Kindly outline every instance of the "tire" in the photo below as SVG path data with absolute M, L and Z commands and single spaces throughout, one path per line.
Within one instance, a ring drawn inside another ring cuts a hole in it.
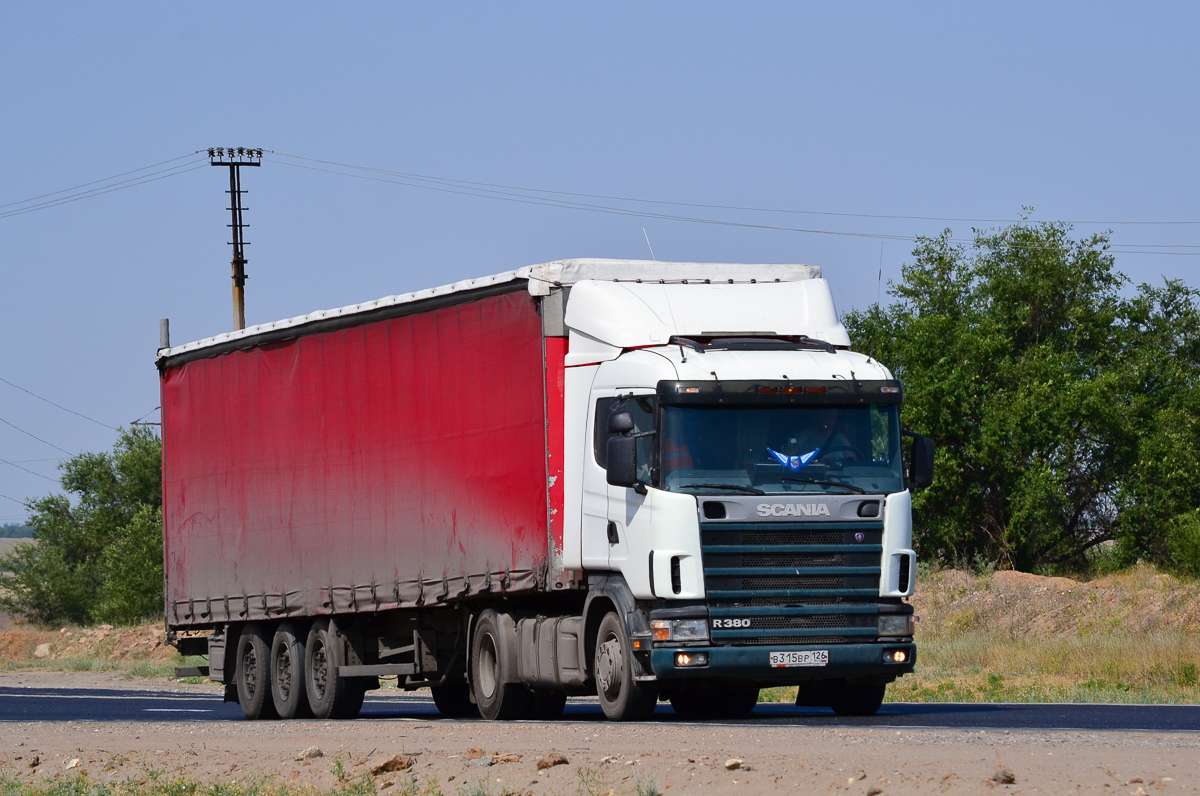
M 669 699 L 676 714 L 682 718 L 688 720 L 743 719 L 751 715 L 757 703 L 759 691 L 758 687 L 727 687 L 718 689 L 698 689 L 674 692 Z
M 487 720 L 510 720 L 528 717 L 532 704 L 532 693 L 522 684 L 514 682 L 516 673 L 509 671 L 509 664 L 502 653 L 503 647 L 500 616 L 490 609 L 480 613 L 473 632 L 470 663 L 472 689 L 480 715 Z
M 717 717 L 724 719 L 744 719 L 749 717 L 757 705 L 760 689 L 756 687 L 734 687 L 721 691 L 717 703 Z
M 657 704 L 657 690 L 654 686 L 638 684 L 633 678 L 633 664 L 629 643 L 624 625 L 616 613 L 610 612 L 601 620 L 594 646 L 593 674 L 600 703 L 606 717 L 613 721 L 643 720 L 652 715 Z
M 271 692 L 271 645 L 262 626 L 256 623 L 245 626 L 238 638 L 236 668 L 238 702 L 246 718 L 252 720 L 266 720 L 278 718 Z
M 271 649 L 271 694 L 279 717 L 283 719 L 307 718 L 312 716 L 306 692 L 305 661 L 306 638 L 300 636 L 290 622 L 284 622 L 275 631 Z
M 676 714 L 681 718 L 687 720 L 702 720 L 716 718 L 716 712 L 712 691 L 690 690 L 673 693 L 670 698 L 670 703 Z
M 565 693 L 546 691 L 534 691 L 532 695 L 532 704 L 529 718 L 540 720 L 554 720 L 561 716 L 565 708 L 567 697 Z
M 373 690 L 361 683 L 351 682 L 347 684 L 347 698 L 338 703 L 332 718 L 346 720 L 357 718 L 361 711 L 367 690 Z
M 470 686 L 466 683 L 450 683 L 445 685 L 432 687 L 431 691 L 434 702 L 443 716 L 450 718 L 477 718 L 480 714 L 478 707 L 470 701 Z
M 852 684 L 845 686 L 836 693 L 830 701 L 830 705 L 836 714 L 842 716 L 870 716 L 876 714 L 882 705 L 886 689 L 886 684 Z
M 364 691 L 336 672 L 341 664 L 340 641 L 328 619 L 319 619 L 310 628 L 306 641 L 304 669 L 306 694 L 313 715 L 320 719 L 336 719 L 353 718 L 361 707 Z

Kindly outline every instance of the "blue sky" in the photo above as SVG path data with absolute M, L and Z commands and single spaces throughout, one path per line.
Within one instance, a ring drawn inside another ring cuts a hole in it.
M 314 158 L 470 181 L 682 202 L 878 215 L 1011 219 L 1031 205 L 1038 220 L 1198 221 L 1198 7 L 1188 4 L 613 3 L 609 4 L 120 4 L 6 3 L 0 10 L 0 204 L 9 204 L 213 146 L 254 146 Z M 763 230 L 577 211 L 423 190 L 297 168 L 305 161 L 269 156 L 261 169 L 247 171 L 248 323 L 262 322 L 539 262 L 574 256 L 648 257 L 643 226 L 659 260 L 805 262 L 823 266 L 841 310 L 876 300 L 880 238 Z M 157 318 L 170 317 L 174 342 L 200 339 L 231 327 L 224 172 L 208 167 L 95 198 L 0 220 L 0 377 L 111 426 L 125 424 L 157 406 Z M 19 500 L 53 491 L 59 451 L 106 450 L 114 433 L 0 383 L 0 417 L 46 443 L 0 423 L 0 457 L 34 472 L 0 463 L 0 522 L 21 519 Z M 909 237 L 950 228 L 968 237 L 972 222 L 757 213 L 666 207 L 668 213 L 825 231 Z M 1196 285 L 1197 257 L 1121 253 L 1118 265 L 1137 282 L 1177 277 Z M 1113 226 L 1115 244 L 1200 245 L 1200 225 Z M 882 241 L 883 279 L 896 278 L 912 243 Z

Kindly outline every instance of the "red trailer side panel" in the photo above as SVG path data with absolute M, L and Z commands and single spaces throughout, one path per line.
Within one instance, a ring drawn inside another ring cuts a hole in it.
M 166 367 L 163 378 L 164 493 L 168 623 L 172 625 L 381 609 L 449 599 L 483 590 L 521 590 L 535 587 L 548 561 L 545 373 L 540 320 L 531 296 L 520 291 L 349 328 L 327 331 Z
M 545 366 L 547 461 L 551 557 L 549 580 L 565 585 L 567 576 L 561 565 L 564 533 L 564 476 L 565 454 L 565 357 L 568 345 L 568 339 L 551 337 L 545 339 Z

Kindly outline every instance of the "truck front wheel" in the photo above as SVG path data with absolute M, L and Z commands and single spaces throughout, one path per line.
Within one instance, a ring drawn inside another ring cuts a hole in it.
M 526 686 L 515 681 L 515 672 L 508 671 L 509 664 L 505 655 L 499 616 L 493 610 L 487 610 L 479 615 L 472 637 L 471 661 L 471 682 L 476 704 L 481 715 L 486 719 L 494 720 L 499 719 L 506 720 L 527 718 L 531 709 L 532 695 Z
M 471 718 L 480 716 L 478 707 L 470 699 L 470 686 L 465 683 L 448 683 L 444 685 L 431 687 L 432 696 L 436 706 L 442 715 L 448 718 Z
M 830 701 L 830 706 L 838 716 L 870 716 L 876 714 L 882 705 L 886 689 L 886 684 L 846 684 L 837 690 Z
M 593 672 L 600 704 L 607 719 L 616 721 L 643 720 L 653 714 L 657 703 L 657 691 L 654 686 L 639 684 L 634 678 L 630 647 L 623 623 L 616 613 L 610 612 L 601 621 L 596 637 Z
M 561 716 L 565 708 L 567 697 L 566 693 L 533 690 L 530 718 L 537 720 L 554 720 Z
M 718 690 L 684 690 L 671 695 L 670 702 L 677 715 L 683 719 L 699 720 L 710 719 L 741 719 L 749 717 L 757 704 L 759 689 L 755 687 L 729 687 Z
M 318 619 L 309 631 L 305 648 L 305 663 L 304 667 L 306 695 L 313 714 L 316 718 L 325 719 L 355 718 L 361 708 L 364 692 L 337 672 L 342 659 L 338 648 L 341 642 L 328 619 Z
M 237 648 L 236 673 L 238 702 L 246 718 L 253 720 L 278 718 L 272 696 L 270 654 L 270 646 L 262 626 L 254 623 L 245 627 L 239 636 Z

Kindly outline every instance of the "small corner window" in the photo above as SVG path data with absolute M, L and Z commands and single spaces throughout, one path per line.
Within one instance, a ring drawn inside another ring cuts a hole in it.
M 620 397 L 599 398 L 596 403 L 593 442 L 595 462 L 602 468 L 606 468 L 607 443 L 610 436 L 608 432 L 608 419 L 614 403 L 618 401 Z M 650 431 L 654 429 L 656 401 L 656 396 L 642 395 L 627 399 L 620 410 L 631 412 L 634 422 L 634 432 Z M 638 441 L 638 455 L 639 461 L 649 462 L 652 457 L 652 438 L 643 438 Z

